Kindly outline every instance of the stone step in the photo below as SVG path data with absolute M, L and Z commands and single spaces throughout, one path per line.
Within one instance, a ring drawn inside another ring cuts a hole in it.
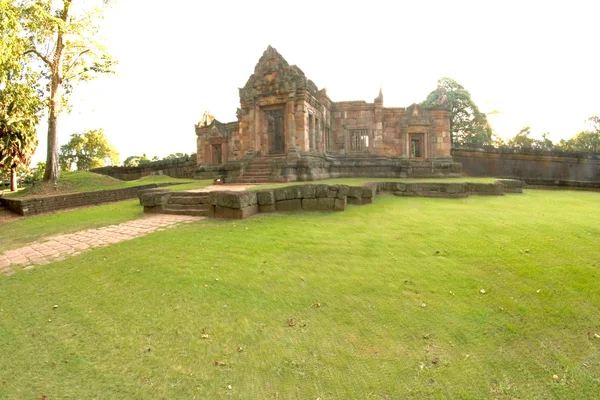
M 245 171 L 243 175 L 271 175 L 271 170 L 254 170 L 252 171 Z
M 197 196 L 171 196 L 168 200 L 167 204 L 176 204 L 189 205 L 202 204 L 206 204 L 210 202 L 210 197 L 204 194 L 197 194 Z
M 208 204 L 167 204 L 164 209 L 164 210 L 169 211 L 182 210 L 201 211 L 205 211 L 209 210 L 212 205 Z
M 172 197 L 190 197 L 205 196 L 208 194 L 201 192 L 174 192 L 172 195 Z
M 202 216 L 208 217 L 209 215 L 209 211 L 207 210 L 195 209 L 177 210 L 165 209 L 160 212 L 164 214 L 177 215 Z

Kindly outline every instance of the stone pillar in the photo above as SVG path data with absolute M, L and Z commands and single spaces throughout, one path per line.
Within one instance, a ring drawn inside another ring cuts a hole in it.
M 261 117 L 261 111 L 259 106 L 255 104 L 254 113 L 254 148 L 256 152 L 262 155 L 261 151 L 262 149 L 262 144 L 263 140 L 262 140 Z
M 286 133 L 286 141 L 287 153 L 294 156 L 298 156 L 298 151 L 296 143 L 296 131 L 295 102 L 293 98 L 293 94 L 291 94 L 286 104 L 287 109 L 286 116 L 287 120 Z

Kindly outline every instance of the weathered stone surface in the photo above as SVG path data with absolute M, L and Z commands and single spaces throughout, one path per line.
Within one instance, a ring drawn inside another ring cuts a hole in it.
M 339 188 L 337 194 L 337 198 L 340 199 L 346 199 L 347 196 L 349 191 L 349 186 L 345 185 L 339 185 Z
M 364 205 L 367 204 L 371 204 L 372 202 L 372 197 L 364 197 L 361 199 L 361 203 Z
M 156 206 L 154 193 L 145 193 L 141 195 L 140 200 L 140 204 L 143 206 L 148 207 L 152 207 Z
M 328 188 L 327 193 L 327 197 L 334 198 L 336 198 L 339 191 L 339 185 L 329 185 Z
M 347 204 L 358 205 L 362 205 L 362 198 L 358 197 L 359 198 L 353 197 L 347 197 Z
M 304 210 L 313 211 L 318 209 L 318 199 L 314 198 L 304 198 L 302 201 L 302 207 Z
M 259 212 L 264 213 L 275 212 L 277 211 L 275 203 L 271 204 L 265 205 L 259 205 Z
M 287 200 L 298 199 L 302 198 L 302 194 L 300 186 L 288 186 L 290 187 L 285 187 L 274 189 L 275 197 L 275 201 Z
M 342 199 L 336 198 L 334 204 L 334 210 L 338 211 L 342 211 L 345 209 L 347 202 L 345 197 Z
M 482 195 L 504 195 L 502 184 L 498 184 L 492 183 L 491 184 L 485 183 L 466 183 L 469 193 L 473 194 Z
M 334 198 L 326 197 L 319 197 L 321 198 L 317 198 L 317 209 L 320 210 L 331 210 L 334 208 L 335 200 Z
M 275 197 L 274 192 L 271 188 L 267 190 L 261 190 L 256 192 L 257 194 L 257 201 L 259 205 L 271 205 L 275 203 Z
M 220 206 L 219 205 L 215 206 L 215 210 L 214 214 L 215 218 L 236 219 L 244 219 L 254 215 L 259 212 L 259 207 L 257 203 L 253 205 L 241 208 L 232 208 Z
M 362 196 L 362 187 L 354 186 L 350 186 L 349 189 L 347 196 L 349 198 L 356 198 L 360 199 Z
M 218 206 L 223 207 L 230 208 L 239 209 L 257 204 L 257 196 L 256 192 L 252 191 L 236 192 L 222 191 L 224 192 L 211 192 L 211 203 Z
M 302 200 L 300 199 L 292 199 L 288 200 L 276 201 L 276 207 L 277 211 L 297 211 L 302 210 Z
M 374 185 L 366 185 L 362 187 L 362 197 L 365 198 L 371 198 L 375 196 L 377 187 L 376 184 Z
M 312 184 L 307 184 L 300 186 L 301 188 L 302 198 L 305 199 L 314 199 L 316 196 L 316 190 L 314 185 Z
M 326 197 L 328 192 L 329 186 L 325 184 L 319 184 L 315 185 L 315 197 L 319 198 Z

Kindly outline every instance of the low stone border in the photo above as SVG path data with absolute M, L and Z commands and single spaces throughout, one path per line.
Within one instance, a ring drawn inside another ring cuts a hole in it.
M 0 197 L 0 205 L 2 205 L 7 209 L 22 216 L 26 216 L 56 211 L 64 209 L 96 204 L 123 200 L 137 197 L 139 192 L 150 189 L 167 186 L 184 184 L 179 182 L 169 182 L 171 183 L 150 184 L 118 189 L 105 190 L 57 195 L 28 197 L 23 199 L 15 198 L 6 198 Z
M 523 182 L 516 180 L 499 180 L 492 183 L 424 183 L 378 182 L 368 183 L 359 187 L 343 185 L 312 184 L 298 185 L 254 191 L 218 191 L 197 194 L 185 192 L 173 192 L 155 191 L 144 193 L 140 196 L 140 204 L 144 206 L 144 211 L 152 213 L 173 213 L 186 214 L 186 207 L 197 216 L 200 211 L 207 217 L 233 219 L 245 219 L 257 213 L 295 211 L 343 211 L 347 204 L 370 204 L 377 193 L 391 193 L 398 196 L 454 198 L 468 197 L 470 195 L 504 195 L 504 193 L 522 193 Z M 173 207 L 171 199 L 177 199 L 181 204 L 174 210 L 168 207 Z

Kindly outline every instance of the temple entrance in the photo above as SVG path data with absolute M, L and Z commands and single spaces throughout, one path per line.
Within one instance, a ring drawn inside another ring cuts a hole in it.
M 267 132 L 269 144 L 269 154 L 280 154 L 285 153 L 284 119 L 284 109 L 278 109 L 276 110 L 269 110 L 265 112 L 267 117 L 268 124 L 267 128 Z
M 222 145 L 220 144 L 213 144 L 212 147 L 212 163 L 213 165 L 217 165 L 222 163 Z
M 411 134 L 410 137 L 410 157 L 413 158 L 420 158 L 424 157 L 423 134 Z

